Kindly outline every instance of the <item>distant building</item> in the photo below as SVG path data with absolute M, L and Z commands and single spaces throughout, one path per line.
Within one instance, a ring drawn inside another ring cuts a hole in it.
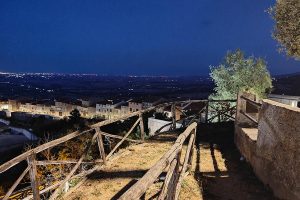
M 87 116 L 88 118 L 92 118 L 96 117 L 96 104 L 94 105 L 90 105 L 92 106 L 87 107 Z
M 132 100 L 128 102 L 129 111 L 131 112 L 135 112 L 139 111 L 143 109 L 143 105 L 142 101 Z
M 55 113 L 56 116 L 61 117 L 66 117 L 70 115 L 70 112 L 76 108 L 77 108 L 78 103 L 79 105 L 81 105 L 77 102 L 64 101 L 64 102 L 60 100 L 61 101 L 56 100 L 55 103 L 56 104 L 52 107 L 52 111 Z M 67 102 L 69 103 L 66 103 Z
M 87 99 L 80 99 L 82 107 L 83 106 L 84 107 L 88 107 L 92 106 L 93 102 Z
M 8 101 L 2 100 L 0 102 L 0 110 L 11 110 L 11 106 L 9 105 Z
M 124 104 L 126 104 L 126 102 L 122 101 L 118 103 L 114 103 L 113 100 L 103 100 L 105 101 L 98 102 L 96 105 L 96 115 L 103 118 L 108 119 L 113 119 L 119 117 L 120 117 L 121 111 L 121 106 Z
M 122 116 L 126 115 L 130 113 L 129 104 L 127 101 L 126 103 L 125 103 L 122 105 L 120 107 L 121 116 Z
M 20 103 L 16 100 L 8 100 L 8 104 L 9 104 L 11 112 L 12 111 L 18 111 L 19 109 Z
M 139 100 L 119 101 L 121 102 L 116 103 L 112 100 L 105 100 L 98 102 L 94 100 L 82 99 L 75 100 L 65 99 L 58 99 L 51 101 L 48 99 L 36 101 L 30 100 L 5 100 L 1 99 L 0 102 L 0 111 L 10 112 L 15 112 L 26 113 L 34 115 L 46 115 L 61 118 L 70 116 L 70 112 L 75 109 L 79 111 L 82 117 L 86 118 L 90 118 L 99 117 L 106 119 L 112 119 L 145 109 L 156 105 L 164 101 L 162 99 L 157 99 L 153 100 L 147 99 L 147 101 Z
M 296 96 L 282 95 L 271 94 L 267 97 L 270 99 L 277 102 L 292 106 L 292 107 L 296 107 L 300 108 L 300 96 Z

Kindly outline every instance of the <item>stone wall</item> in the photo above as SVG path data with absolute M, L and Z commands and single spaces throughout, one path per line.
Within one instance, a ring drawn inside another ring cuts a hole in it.
M 235 142 L 241 153 L 251 165 L 255 173 L 264 184 L 271 188 L 275 196 L 284 199 L 300 199 L 300 109 L 296 108 L 270 100 L 262 100 L 262 106 L 259 112 L 258 123 L 258 127 L 243 127 L 246 123 L 247 119 L 243 118 L 239 112 L 235 124 Z M 238 100 L 239 103 L 238 108 L 244 108 L 244 101 Z
M 276 196 L 286 199 L 300 199 L 300 109 L 296 108 L 269 100 L 263 100 L 262 108 L 260 112 L 258 128 L 258 135 L 256 149 L 257 156 L 258 158 L 254 164 L 254 169 L 256 173 L 261 180 L 272 188 Z

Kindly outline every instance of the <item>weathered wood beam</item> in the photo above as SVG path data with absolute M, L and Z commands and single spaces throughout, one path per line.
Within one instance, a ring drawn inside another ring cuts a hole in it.
M 40 191 L 40 195 L 45 193 L 54 189 L 60 185 L 61 181 L 59 182 L 58 182 Z M 33 195 L 30 195 L 26 197 L 22 200 L 29 200 L 33 198 Z
M 176 191 L 176 187 L 179 176 L 180 169 L 179 169 L 181 164 L 180 161 L 181 159 L 182 145 L 181 148 L 179 152 L 176 157 L 177 158 L 177 162 L 176 166 L 174 170 L 173 176 L 171 177 L 171 181 L 170 181 L 171 183 L 169 188 L 167 192 L 167 195 L 166 200 L 174 200 L 175 198 Z
M 22 161 L 27 159 L 30 155 L 36 154 L 51 147 L 56 146 L 62 143 L 81 135 L 92 131 L 92 129 L 89 130 L 81 132 L 76 131 L 60 138 L 51 141 L 41 145 L 22 154 L 5 163 L 0 166 L 0 173 L 1 173 L 9 169 Z
M 253 122 L 257 125 L 258 125 L 258 121 L 253 117 L 241 110 L 240 113 L 247 117 L 249 120 Z
M 171 130 L 177 129 L 176 128 L 176 108 L 174 107 L 176 107 L 174 103 L 173 103 L 171 107 L 172 117 L 172 123 Z
M 223 111 L 215 110 L 219 113 L 218 114 L 213 116 L 207 120 L 208 122 L 211 121 L 217 117 L 221 116 L 219 115 L 224 115 L 228 112 L 231 111 L 237 107 L 234 106 L 232 107 L 228 108 L 230 109 L 222 110 Z
M 205 123 L 208 123 L 208 114 L 209 110 L 208 112 L 209 108 L 209 101 L 206 101 L 206 105 L 205 114 Z
M 113 138 L 119 139 L 123 139 L 123 137 L 118 135 L 111 134 L 101 131 L 101 134 L 105 136 L 107 136 Z M 139 143 L 143 143 L 143 141 L 141 140 L 135 140 L 127 138 L 125 140 L 130 142 Z
M 145 136 L 144 123 L 142 114 L 139 115 L 140 125 L 139 123 L 141 135 L 141 140 L 144 141 L 145 140 Z
M 58 195 L 64 185 L 73 175 L 79 167 L 81 163 L 82 163 L 90 149 L 93 141 L 95 140 L 98 134 L 96 133 L 95 133 L 91 140 L 87 146 L 87 147 L 83 154 L 80 158 L 79 160 L 66 177 L 61 183 L 59 187 L 56 189 L 50 197 L 49 200 L 54 200 Z
M 196 129 L 195 129 L 192 134 L 195 136 L 192 143 L 192 147 L 189 160 L 188 163 L 188 170 L 191 171 L 192 167 L 193 160 L 194 156 L 195 143 L 196 139 Z
M 48 160 L 36 161 L 36 165 L 38 166 L 49 165 L 53 165 L 70 164 L 75 164 L 80 160 L 75 160 L 75 159 L 73 160 Z M 98 160 L 87 162 L 81 162 L 84 164 L 88 164 L 103 163 L 103 160 L 101 159 L 96 159 Z
M 119 198 L 121 200 L 135 200 L 140 198 L 145 192 L 154 182 L 157 178 L 162 172 L 173 160 L 181 149 L 184 142 L 186 138 L 190 135 L 191 131 L 195 129 L 197 127 L 197 123 L 194 122 L 178 137 L 175 143 L 168 152 L 164 154 L 164 155 L 154 166 L 150 168 L 146 174 L 136 183 Z
M 11 195 L 20 182 L 24 177 L 30 169 L 32 167 L 29 165 L 18 178 L 11 187 L 3 198 L 3 200 L 8 200 L 10 195 Z
M 138 124 L 140 122 L 140 118 L 139 117 L 131 128 L 125 135 L 122 140 L 118 143 L 117 144 L 113 149 L 107 156 L 107 158 L 108 160 L 117 149 L 125 140 L 131 133 Z
M 164 182 L 163 185 L 161 192 L 158 198 L 158 200 L 164 200 L 167 195 L 168 191 L 171 186 L 170 184 L 171 182 L 172 177 L 174 176 L 176 165 L 178 164 L 178 160 L 175 158 L 171 163 L 168 171 Z
M 39 200 L 40 198 L 39 189 L 39 185 L 37 177 L 37 170 L 35 160 L 35 154 L 31 154 L 33 155 L 30 155 L 27 159 L 28 166 L 30 166 L 29 172 L 31 185 L 33 193 L 33 199 L 35 200 Z
M 255 102 L 255 101 L 248 98 L 244 96 L 241 96 L 241 98 L 245 100 L 252 105 L 258 108 L 259 108 L 263 105 L 261 103 Z
M 148 112 L 155 109 L 159 107 L 164 107 L 170 105 L 170 103 L 164 103 L 166 104 L 161 104 L 144 110 L 135 112 L 115 119 L 107 120 L 97 123 L 91 126 L 91 129 L 81 132 L 76 131 L 69 134 L 60 138 L 56 139 L 41 145 L 24 153 L 20 155 L 1 165 L 0 166 L 0 173 L 1 173 L 9 169 L 22 161 L 28 159 L 26 158 L 32 154 L 36 154 L 47 149 L 55 146 L 79 136 L 89 132 L 93 131 L 94 129 L 95 128 L 103 126 L 122 120 L 135 116 L 140 115 L 138 114 Z
M 106 161 L 106 156 L 104 148 L 103 140 L 102 138 L 102 134 L 100 130 L 100 128 L 96 128 L 97 138 L 98 149 L 99 149 L 100 156 L 102 159 L 104 163 L 105 166 L 107 162 Z
M 187 170 L 188 166 L 188 162 L 189 162 L 192 149 L 194 143 L 195 135 L 193 134 L 191 134 L 189 142 L 187 148 L 185 156 L 184 161 L 179 177 L 176 187 L 176 189 L 175 200 L 177 200 L 179 196 L 180 191 L 182 182 L 184 178 L 185 173 Z

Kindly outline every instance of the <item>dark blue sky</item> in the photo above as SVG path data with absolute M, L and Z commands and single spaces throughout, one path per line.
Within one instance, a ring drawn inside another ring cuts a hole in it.
M 278 53 L 276 49 L 277 43 L 271 37 L 273 22 L 265 10 L 274 4 L 275 0 L 127 0 L 68 0 L 1 0 L 0 5 L 0 71 L 21 72 L 52 72 L 75 73 L 92 73 L 125 75 L 129 74 L 140 75 L 206 75 L 209 71 L 209 65 L 216 65 L 221 61 L 227 50 L 240 48 L 248 54 L 262 57 L 267 60 L 269 69 L 274 74 L 280 74 L 300 71 L 300 61 L 296 61 Z

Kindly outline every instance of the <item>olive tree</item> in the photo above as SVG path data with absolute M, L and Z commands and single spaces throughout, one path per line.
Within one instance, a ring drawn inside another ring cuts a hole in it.
M 275 26 L 273 32 L 273 37 L 278 41 L 280 45 L 279 50 L 284 52 L 288 55 L 298 60 L 300 59 L 300 0 L 277 0 L 274 7 L 270 8 L 269 12 L 275 21 Z
M 272 88 L 272 82 L 270 74 L 266 67 L 266 62 L 260 58 L 256 58 L 252 56 L 245 58 L 244 53 L 240 50 L 233 52 L 228 52 L 223 61 L 219 66 L 210 66 L 211 71 L 210 75 L 215 85 L 214 89 L 215 93 L 209 96 L 212 99 L 235 99 L 239 91 L 246 91 L 251 92 L 261 97 L 265 97 L 266 93 Z

